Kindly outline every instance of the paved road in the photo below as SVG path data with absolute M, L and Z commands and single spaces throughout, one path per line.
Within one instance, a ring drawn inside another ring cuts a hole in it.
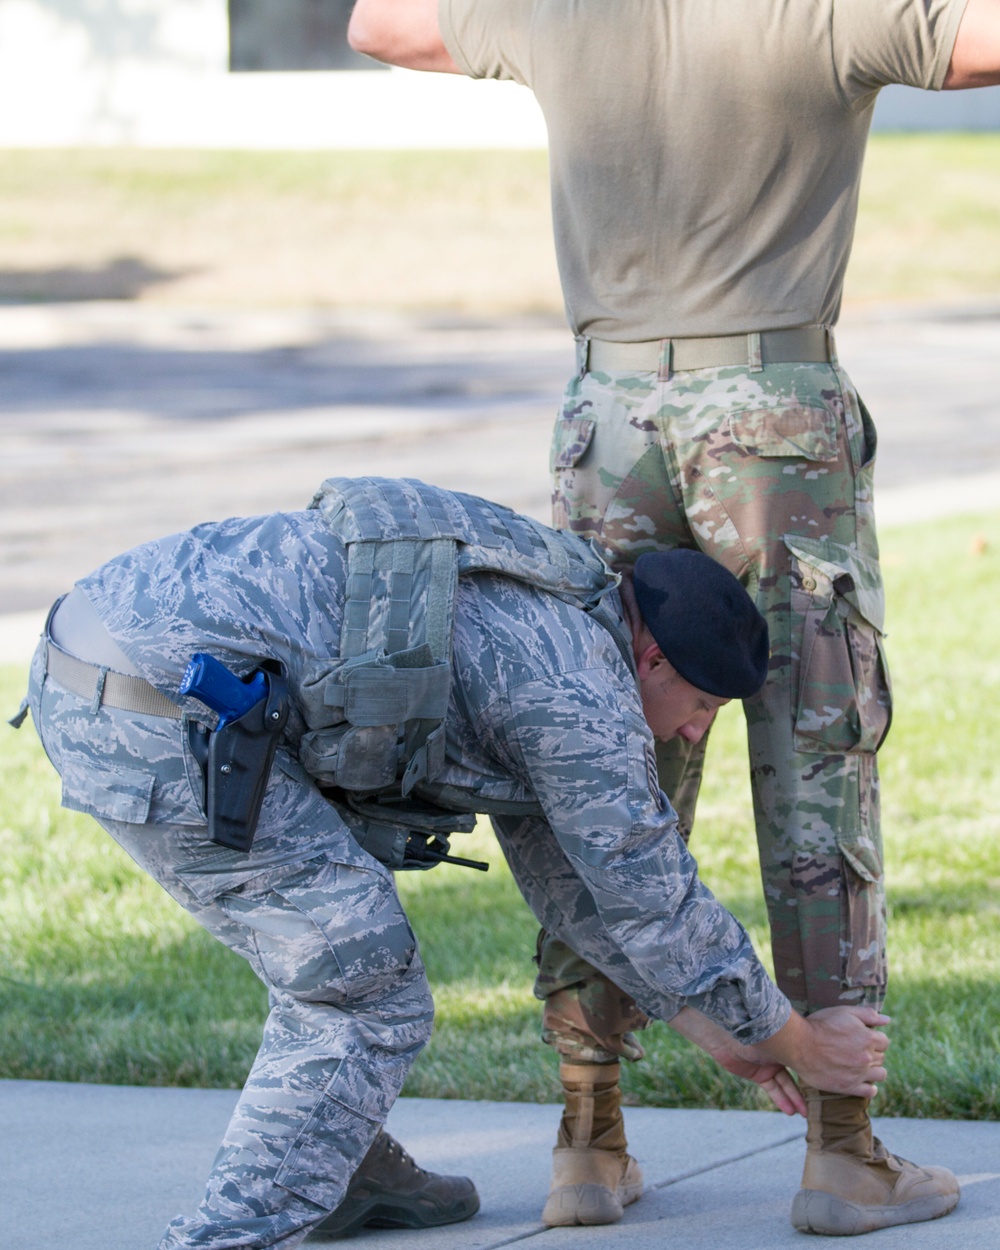
M 572 364 L 572 342 L 563 326 L 543 321 L 491 323 L 337 316 L 305 312 L 205 312 L 120 303 L 0 308 L 0 614 L 41 608 L 102 559 L 136 542 L 218 516 L 304 506 L 320 479 L 333 473 L 408 475 L 494 497 L 545 519 L 548 512 L 547 442 L 561 386 Z M 842 356 L 877 418 L 882 436 L 878 476 L 883 522 L 946 510 L 1000 506 L 1000 306 L 957 315 L 875 316 L 848 319 L 839 336 Z

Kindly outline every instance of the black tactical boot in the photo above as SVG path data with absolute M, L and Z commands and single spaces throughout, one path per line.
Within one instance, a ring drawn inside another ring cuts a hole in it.
M 390 1228 L 428 1228 L 466 1220 L 478 1211 L 480 1203 L 473 1181 L 465 1177 L 439 1175 L 420 1168 L 402 1147 L 386 1131 L 381 1131 L 352 1178 L 341 1204 L 313 1229 L 313 1233 L 326 1237 L 348 1236 L 364 1226 Z

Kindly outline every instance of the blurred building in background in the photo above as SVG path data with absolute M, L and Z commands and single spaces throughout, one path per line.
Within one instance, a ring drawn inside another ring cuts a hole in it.
M 544 123 L 529 91 L 509 83 L 475 83 L 461 78 L 388 69 L 350 51 L 345 38 L 351 0 L 0 0 L 0 146 L 118 145 L 241 148 L 544 148 Z M 890 87 L 879 99 L 875 124 L 882 130 L 1000 130 L 1000 90 L 935 94 Z

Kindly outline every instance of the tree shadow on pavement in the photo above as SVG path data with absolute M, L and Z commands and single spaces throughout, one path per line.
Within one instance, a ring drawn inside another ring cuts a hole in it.
M 190 268 L 170 270 L 159 268 L 133 256 L 121 256 L 95 267 L 67 265 L 38 269 L 14 269 L 0 270 L 0 303 L 72 302 L 92 300 L 130 300 L 139 298 L 148 288 L 190 276 L 198 271 Z

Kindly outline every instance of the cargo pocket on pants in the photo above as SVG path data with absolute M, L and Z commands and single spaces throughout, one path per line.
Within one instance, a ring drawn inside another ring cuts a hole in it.
M 891 718 L 891 691 L 882 642 L 884 599 L 877 562 L 838 544 L 786 534 L 784 541 L 791 555 L 791 585 L 790 589 L 793 705 L 795 746 L 798 751 L 826 754 L 875 753 L 887 734 Z
M 61 768 L 62 791 L 61 804 L 64 808 L 85 813 L 97 818 L 132 824 L 147 823 L 155 777 L 152 773 L 122 767 L 102 766 L 90 759 L 70 757 L 64 759 Z
M 891 719 L 891 689 L 883 647 L 884 601 L 878 564 L 848 547 L 786 534 L 785 543 L 791 555 L 791 620 L 794 744 L 797 751 L 843 758 L 840 767 L 850 773 L 844 784 L 857 787 L 857 815 L 834 828 L 841 863 L 840 904 L 840 963 L 843 986 L 883 989 L 886 981 L 883 864 L 878 829 L 878 797 L 875 753 L 887 734 Z
M 597 422 L 594 418 L 566 417 L 561 415 L 556 421 L 554 429 L 550 457 L 550 471 L 575 468 L 583 458 L 590 445 Z
M 342 1198 L 350 1178 L 375 1138 L 393 1101 L 393 1095 L 381 1096 L 372 1072 L 362 1064 L 344 1058 L 281 1162 L 275 1175 L 275 1183 L 327 1210 L 332 1210 Z M 372 1100 L 373 1096 L 372 1116 L 346 1105 L 335 1094 L 338 1087 Z
M 579 489 L 575 488 L 576 472 L 590 447 L 597 424 L 595 419 L 561 415 L 555 422 L 550 453 L 550 473 L 552 480 L 553 525 L 557 528 L 570 528 L 577 515 Z

